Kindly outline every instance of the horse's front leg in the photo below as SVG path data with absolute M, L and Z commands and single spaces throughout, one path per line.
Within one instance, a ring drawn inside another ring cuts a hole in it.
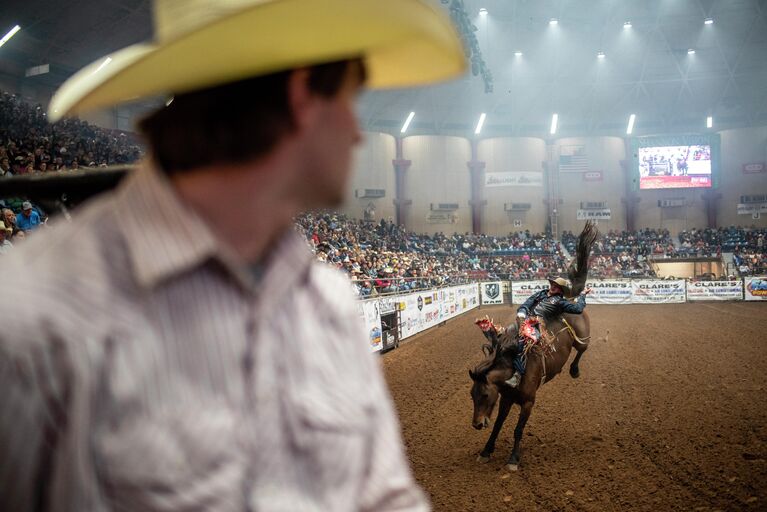
M 525 426 L 529 418 L 534 404 L 533 399 L 522 404 L 518 421 L 514 433 L 514 444 L 512 452 L 507 463 L 507 468 L 511 471 L 517 471 L 521 456 L 520 446 Z
M 579 363 L 581 358 L 583 354 L 586 350 L 587 346 L 581 348 L 576 346 L 576 355 L 570 366 L 569 373 L 572 378 L 578 378 L 580 374 L 579 367 Z
M 484 463 L 488 462 L 492 453 L 494 452 L 496 439 L 507 417 L 512 405 L 511 400 L 501 397 L 498 413 L 490 436 L 485 446 L 477 458 L 478 462 Z

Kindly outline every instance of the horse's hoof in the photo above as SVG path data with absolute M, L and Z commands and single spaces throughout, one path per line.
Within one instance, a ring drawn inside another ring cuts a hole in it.
M 507 464 L 506 468 L 510 471 L 513 472 L 519 471 L 518 470 L 518 465 L 516 464 Z
M 576 371 L 570 370 L 570 376 L 574 379 L 575 379 L 579 378 L 580 374 L 580 373 L 577 369 Z
M 477 458 L 477 462 L 481 463 L 482 464 L 488 463 L 490 461 L 490 457 L 489 456 L 485 456 L 479 455 Z

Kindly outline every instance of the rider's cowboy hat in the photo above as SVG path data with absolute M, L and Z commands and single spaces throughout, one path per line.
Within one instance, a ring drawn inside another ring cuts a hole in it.
M 570 296 L 571 290 L 569 281 L 563 278 L 559 277 L 553 278 L 547 278 L 550 284 L 554 284 L 561 288 L 563 293 L 566 297 Z
M 310 65 L 361 57 L 367 67 L 367 87 L 378 88 L 413 86 L 454 78 L 464 72 L 466 63 L 460 40 L 445 12 L 424 0 L 153 0 L 154 41 L 130 46 L 104 57 L 82 69 L 64 83 L 52 99 L 49 108 L 49 120 L 55 121 L 68 114 L 109 106 L 144 97 L 197 90 L 247 78 Z

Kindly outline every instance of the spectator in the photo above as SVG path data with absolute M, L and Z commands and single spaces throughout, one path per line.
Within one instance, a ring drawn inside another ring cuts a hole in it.
M 0 177 L 13 176 L 14 173 L 12 171 L 9 159 L 8 157 L 2 157 L 0 160 Z
M 37 228 L 41 223 L 40 215 L 33 208 L 29 200 L 22 203 L 22 212 L 16 216 L 16 224 L 20 230 L 26 231 L 30 231 Z
M 5 224 L 0 220 L 0 254 L 6 254 L 9 250 L 13 248 L 13 244 L 7 239 L 11 236 L 12 231 L 10 228 L 6 228 Z

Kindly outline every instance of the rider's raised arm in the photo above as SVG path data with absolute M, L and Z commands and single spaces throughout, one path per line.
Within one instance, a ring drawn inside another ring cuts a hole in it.
M 581 314 L 586 306 L 585 298 L 585 294 L 580 294 L 574 302 L 564 299 L 561 303 L 563 312 L 573 314 Z

